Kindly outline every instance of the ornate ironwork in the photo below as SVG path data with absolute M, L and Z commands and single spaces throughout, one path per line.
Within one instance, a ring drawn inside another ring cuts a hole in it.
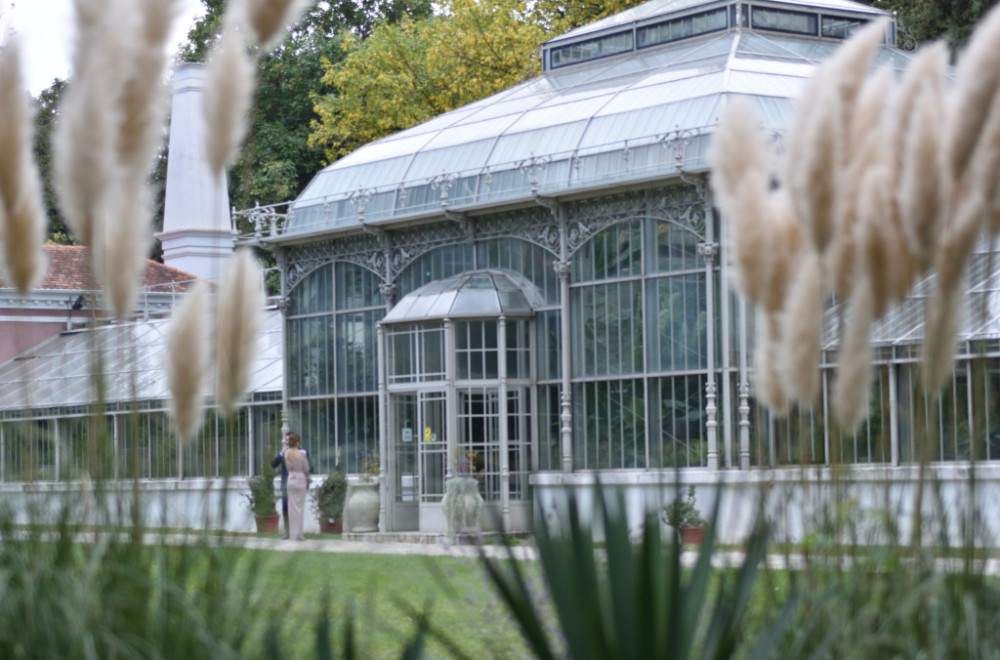
M 554 254 L 558 254 L 560 242 L 559 225 L 548 210 L 543 208 L 532 207 L 496 214 L 477 220 L 477 229 L 476 234 L 478 238 L 489 238 L 510 237 L 519 239 L 536 245 Z
M 516 163 L 516 167 L 523 173 L 528 176 L 531 188 L 531 192 L 533 196 L 538 194 L 538 173 L 546 167 L 552 159 L 548 156 L 536 156 L 532 153 L 528 158 Z
M 291 215 L 291 202 L 285 202 L 263 206 L 257 205 L 249 209 L 240 210 L 232 209 L 231 213 L 233 229 L 238 244 L 250 244 L 259 243 L 261 239 L 281 235 Z

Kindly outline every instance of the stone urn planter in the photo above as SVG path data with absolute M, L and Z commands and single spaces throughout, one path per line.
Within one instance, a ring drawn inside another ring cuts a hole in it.
M 479 534 L 481 530 L 481 522 L 483 499 L 479 492 L 479 481 L 472 477 L 455 477 L 446 481 L 446 493 L 442 501 L 443 509 L 447 520 L 449 533 L 453 540 L 457 535 L 468 534 Z
M 378 483 L 373 481 L 359 481 L 350 485 L 345 506 L 345 513 L 347 532 L 378 532 L 379 511 L 380 503 Z

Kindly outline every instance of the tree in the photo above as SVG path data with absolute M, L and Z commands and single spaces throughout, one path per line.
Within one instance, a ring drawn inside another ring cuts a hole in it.
M 251 115 L 248 135 L 242 151 L 231 171 L 229 189 L 231 203 L 238 209 L 284 201 L 295 197 L 323 165 L 323 151 L 309 143 L 308 136 L 316 96 L 330 90 L 324 87 L 322 61 L 339 61 L 344 55 L 343 41 L 346 35 L 363 40 L 381 23 L 430 15 L 432 0 L 315 0 L 281 45 L 259 58 L 257 98 Z M 226 0 L 202 0 L 207 11 L 188 34 L 188 43 L 182 48 L 181 58 L 191 61 L 203 61 L 217 37 Z
M 538 74 L 537 48 L 549 36 L 640 3 L 640 0 L 609 0 L 583 3 L 529 2 L 522 0 L 449 0 L 440 4 L 440 12 L 422 20 L 405 20 L 396 24 L 382 24 L 367 41 L 352 37 L 345 40 L 346 58 L 324 62 L 324 82 L 336 90 L 319 98 L 316 103 L 317 120 L 313 121 L 310 144 L 323 146 L 330 162 L 363 144 L 414 125 L 455 108 L 496 93 Z
M 938 0 L 859 0 L 865 4 L 896 13 L 902 26 L 918 44 L 941 38 L 946 38 L 953 51 L 960 49 L 966 42 L 976 24 L 998 0 L 949 0 L 945 2 Z
M 34 123 L 35 129 L 35 156 L 43 186 L 43 197 L 48 219 L 48 234 L 50 242 L 58 244 L 73 244 L 74 240 L 60 213 L 52 182 L 52 154 L 51 138 L 58 116 L 59 106 L 67 86 L 67 81 L 56 79 L 50 86 L 41 92 L 36 100 L 37 110 Z

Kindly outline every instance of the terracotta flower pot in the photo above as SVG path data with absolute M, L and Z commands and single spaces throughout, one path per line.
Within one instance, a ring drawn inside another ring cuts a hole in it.
M 275 514 L 266 516 L 255 516 L 255 519 L 258 533 L 277 533 L 281 516 L 276 513 Z
M 343 522 L 341 518 L 330 519 L 323 517 L 319 519 L 320 534 L 342 534 L 343 530 Z
M 701 526 L 681 526 L 679 530 L 682 543 L 689 544 L 701 544 L 704 538 L 705 531 L 705 527 Z

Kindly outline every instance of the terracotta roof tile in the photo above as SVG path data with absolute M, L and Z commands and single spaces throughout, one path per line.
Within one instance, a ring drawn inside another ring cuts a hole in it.
M 47 272 L 39 286 L 38 290 L 94 290 L 98 289 L 90 264 L 89 247 L 83 246 L 44 245 L 49 261 Z M 187 290 L 197 278 L 196 276 L 151 260 L 147 260 L 147 265 L 142 278 L 142 284 L 162 291 L 169 290 L 182 291 Z

